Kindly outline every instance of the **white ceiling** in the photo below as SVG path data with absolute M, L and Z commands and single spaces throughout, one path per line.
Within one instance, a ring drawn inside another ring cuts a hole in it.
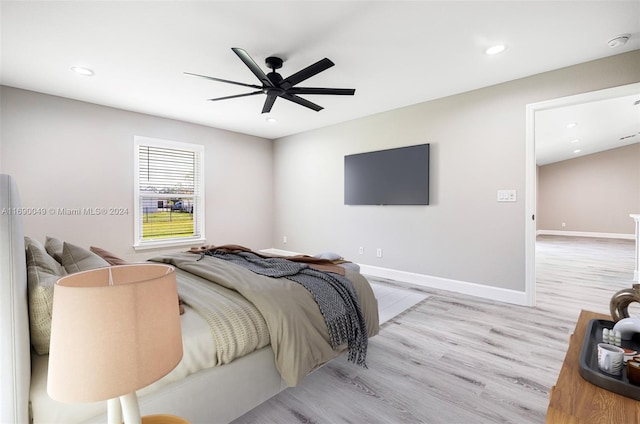
M 538 165 L 544 165 L 629 145 L 640 142 L 640 84 L 634 84 L 633 94 L 617 96 L 612 98 L 587 102 L 570 106 L 565 106 L 536 112 L 535 119 L 535 133 L 536 161 Z
M 168 117 L 272 139 L 370 115 L 640 48 L 640 1 L 387 1 L 136 1 L 1 1 L 1 84 L 164 117 Z M 205 99 L 249 92 L 253 89 L 183 75 L 185 71 L 253 84 L 259 81 L 230 49 L 243 47 L 261 67 L 266 57 L 276 55 L 286 60 L 280 74 L 287 76 L 328 56 L 337 65 L 300 84 L 299 86 L 356 88 L 355 96 L 302 96 L 325 107 L 320 113 L 278 98 L 270 115 L 278 121 L 270 125 L 261 113 L 264 95 L 214 102 Z M 612 50 L 606 41 L 624 32 L 633 35 L 627 44 Z M 485 56 L 484 49 L 497 43 L 507 43 L 507 51 L 497 56 Z M 85 66 L 96 71 L 91 78 L 70 72 L 72 66 Z

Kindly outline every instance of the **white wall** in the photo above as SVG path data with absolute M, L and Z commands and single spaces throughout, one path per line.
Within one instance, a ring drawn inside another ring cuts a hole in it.
M 525 291 L 525 112 L 526 104 L 640 81 L 640 50 L 629 53 L 420 104 L 313 131 L 276 140 L 274 148 L 275 220 L 275 248 L 308 253 L 332 250 L 353 261 L 368 265 L 515 291 Z M 343 158 L 346 154 L 431 142 L 431 206 L 344 206 L 343 201 Z M 497 203 L 497 189 L 516 189 L 519 201 L 513 203 Z M 383 248 L 383 258 L 375 258 L 376 248 Z M 358 255 L 359 245 L 364 247 L 364 255 Z M 281 242 L 284 235 L 288 236 L 288 244 Z
M 121 216 L 25 216 L 25 234 L 42 241 L 48 234 L 82 246 L 97 245 L 131 260 L 145 260 L 159 251 L 136 253 L 133 249 L 133 144 L 136 135 L 205 145 L 206 212 L 205 221 L 207 242 L 211 244 L 239 243 L 255 249 L 267 248 L 272 246 L 273 196 L 272 142 L 264 139 L 188 123 L 146 115 L 3 86 L 0 93 L 2 125 L 1 132 L 0 171 L 15 176 L 21 195 L 22 205 L 31 208 L 76 208 L 107 207 L 128 208 L 129 214 Z

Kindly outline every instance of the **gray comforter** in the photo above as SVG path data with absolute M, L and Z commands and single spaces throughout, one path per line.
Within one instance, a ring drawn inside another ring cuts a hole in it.
M 200 256 L 192 253 L 178 253 L 152 258 L 153 261 L 172 264 L 178 268 L 240 293 L 256 307 L 264 318 L 269 329 L 271 346 L 275 354 L 276 366 L 286 383 L 291 386 L 298 385 L 308 373 L 337 356 L 348 347 L 346 342 L 334 349 L 325 320 L 319 307 L 311 293 L 302 285 L 287 278 L 274 278 L 257 274 L 239 265 L 213 257 L 206 256 L 199 261 Z M 377 301 L 367 280 L 359 273 L 347 270 L 345 275 L 352 283 L 359 302 L 368 337 L 376 335 L 379 330 Z

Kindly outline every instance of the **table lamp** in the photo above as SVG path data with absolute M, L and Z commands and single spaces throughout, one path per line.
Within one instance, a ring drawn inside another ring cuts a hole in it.
M 123 415 L 125 424 L 139 424 L 141 420 L 136 391 L 158 380 L 170 372 L 180 362 L 183 353 L 175 269 L 164 264 L 134 264 L 101 268 L 72 274 L 59 279 L 54 286 L 54 292 L 47 390 L 50 397 L 62 402 L 91 402 L 108 400 L 108 423 L 122 423 Z

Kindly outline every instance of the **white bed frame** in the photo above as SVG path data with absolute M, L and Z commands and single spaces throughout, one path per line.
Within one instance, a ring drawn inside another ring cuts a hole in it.
M 30 423 L 31 352 L 29 331 L 25 250 L 22 217 L 18 212 L 21 207 L 16 183 L 11 176 L 0 174 L 0 392 L 0 423 Z M 193 423 L 227 423 L 240 416 L 284 389 L 286 385 L 276 369 L 273 351 L 269 346 L 225 365 L 200 371 L 182 380 L 170 384 L 139 398 L 141 415 L 158 414 L 173 414 L 184 418 Z M 88 420 L 77 420 L 87 423 L 106 422 L 106 400 L 103 413 Z

